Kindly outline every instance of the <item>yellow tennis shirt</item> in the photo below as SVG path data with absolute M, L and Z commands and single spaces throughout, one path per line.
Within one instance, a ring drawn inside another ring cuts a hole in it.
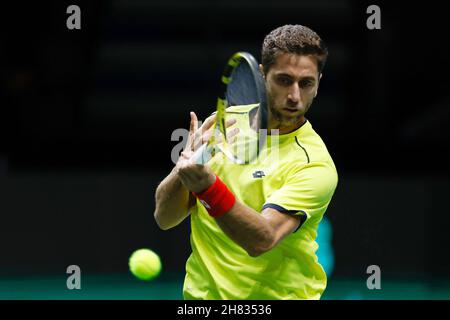
M 319 224 L 330 202 L 338 181 L 336 168 L 323 141 L 313 129 L 310 122 L 306 121 L 300 128 L 288 134 L 267 137 L 265 152 L 254 162 L 247 165 L 234 164 L 220 153 L 210 160 L 208 164 L 241 202 L 259 212 L 265 208 L 270 207 L 284 213 L 301 216 L 301 227 L 286 237 L 269 251 L 257 257 L 251 257 L 245 250 L 230 239 L 221 229 L 198 200 L 191 212 L 191 234 L 190 239 L 192 252 L 187 261 L 183 294 L 186 299 L 320 299 L 328 281 L 315 253 L 319 246 L 315 241 Z M 249 113 L 256 105 L 227 108 L 227 117 L 238 119 L 237 126 L 249 121 Z

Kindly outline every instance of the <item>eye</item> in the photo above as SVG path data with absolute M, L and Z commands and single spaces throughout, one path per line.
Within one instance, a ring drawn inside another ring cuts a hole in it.
M 285 86 L 288 86 L 292 84 L 292 80 L 290 78 L 286 77 L 279 77 L 278 79 L 279 83 Z
M 301 88 L 309 88 L 313 86 L 315 84 L 312 81 L 308 80 L 301 80 L 299 84 Z

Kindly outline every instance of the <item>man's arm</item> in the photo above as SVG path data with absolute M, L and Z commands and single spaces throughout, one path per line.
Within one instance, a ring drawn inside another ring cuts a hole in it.
M 183 184 L 176 173 L 176 166 L 169 175 L 161 182 L 156 191 L 155 196 L 156 207 L 154 214 L 155 219 L 159 227 L 164 230 L 174 227 L 183 221 L 189 214 L 190 208 L 195 205 L 196 199 Z
M 246 250 L 251 257 L 256 257 L 268 251 L 274 247 L 286 236 L 290 234 L 297 229 L 300 223 L 300 217 L 286 214 L 271 208 L 264 209 L 260 214 L 254 210 L 237 201 L 231 210 L 222 216 L 216 219 L 216 221 L 222 230 L 236 243 Z
M 306 211 L 309 216 L 322 212 L 323 208 L 327 206 L 333 194 L 337 184 L 337 176 L 335 168 L 326 162 L 320 163 L 311 163 L 290 175 L 283 186 L 274 192 L 266 200 L 266 204 L 276 204 L 290 209 L 295 208 L 303 208 L 304 210 L 301 216 L 295 216 L 270 208 L 264 209 L 260 215 L 253 210 L 238 202 L 227 213 L 215 219 L 228 236 L 245 249 L 251 256 L 256 256 L 271 249 L 287 235 L 295 231 L 303 220 L 307 220 Z M 294 212 L 293 210 L 285 210 Z
M 256 257 L 276 246 L 283 238 L 294 231 L 300 225 L 300 217 L 288 215 L 271 208 L 266 208 L 260 213 L 241 203 L 237 200 L 229 211 L 216 219 L 219 226 L 230 238 L 248 252 L 250 256 Z M 178 169 L 178 174 L 183 184 L 190 190 L 195 193 L 200 193 L 206 190 L 214 184 L 216 180 L 216 176 L 207 165 L 199 165 L 193 164 L 190 160 L 191 152 L 182 152 L 181 160 L 177 165 Z
M 182 183 L 179 174 L 179 167 L 184 165 L 185 160 L 183 156 L 179 158 L 176 165 L 169 175 L 161 182 L 156 191 L 155 198 L 156 206 L 154 214 L 155 219 L 159 227 L 164 230 L 174 227 L 180 223 L 189 215 L 189 210 L 196 204 L 196 199 Z M 198 128 L 198 120 L 195 112 L 190 113 L 191 120 L 188 141 L 184 150 L 193 150 L 197 148 L 206 141 L 208 140 L 212 133 L 212 127 L 215 122 L 215 115 L 208 117 L 200 128 Z M 210 176 L 198 177 L 196 182 L 199 187 L 203 188 L 209 185 L 214 181 L 214 177 Z M 229 119 L 226 123 L 227 128 L 236 123 L 235 119 Z

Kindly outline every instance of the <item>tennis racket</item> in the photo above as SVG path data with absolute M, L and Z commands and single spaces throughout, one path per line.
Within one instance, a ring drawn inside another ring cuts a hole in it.
M 267 103 L 265 83 L 256 60 L 250 53 L 244 52 L 236 52 L 228 61 L 221 78 L 221 87 L 217 102 L 216 116 L 213 133 L 207 142 L 194 152 L 193 158 L 196 164 L 205 164 L 219 152 L 222 152 L 228 159 L 237 164 L 249 164 L 256 160 L 260 154 L 264 146 L 267 134 Z M 226 110 L 229 106 L 251 105 L 249 104 L 259 104 L 253 127 L 248 122 L 248 126 L 241 124 L 239 128 L 239 134 L 232 139 L 228 139 L 227 135 L 226 120 L 227 115 Z

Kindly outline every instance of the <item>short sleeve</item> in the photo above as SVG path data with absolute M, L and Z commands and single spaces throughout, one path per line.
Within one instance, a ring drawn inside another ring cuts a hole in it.
M 266 200 L 263 209 L 268 208 L 273 208 L 280 212 L 295 215 L 301 216 L 301 225 L 308 219 L 317 215 L 323 215 L 334 193 L 337 183 L 337 173 L 334 165 L 326 162 L 319 162 L 315 163 L 310 163 L 297 169 L 290 173 L 282 187 L 273 192 Z

